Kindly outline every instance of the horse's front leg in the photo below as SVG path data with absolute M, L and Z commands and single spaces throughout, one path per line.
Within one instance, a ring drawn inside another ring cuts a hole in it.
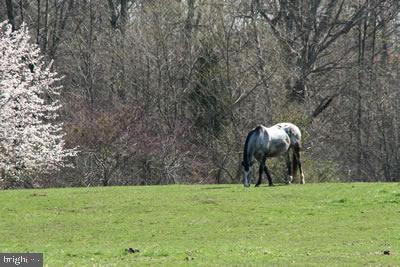
M 260 163 L 259 170 L 259 178 L 255 186 L 256 187 L 257 187 L 261 184 L 262 180 L 263 166 L 265 165 L 265 161 L 261 161 Z
M 271 176 L 268 168 L 265 162 L 264 163 L 264 170 L 267 176 L 269 184 L 269 186 L 273 186 L 273 184 Z

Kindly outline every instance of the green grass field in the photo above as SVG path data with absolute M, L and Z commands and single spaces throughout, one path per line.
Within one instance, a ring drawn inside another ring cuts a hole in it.
M 186 265 L 221 266 L 263 265 L 328 266 L 366 266 L 400 266 L 400 184 L 368 183 L 349 184 L 313 184 L 252 188 L 244 188 L 240 185 L 187 185 L 128 187 L 86 188 L 0 191 L 0 252 L 43 252 L 46 266 L 124 266 L 161 265 L 176 266 Z M 126 253 L 126 248 L 137 248 L 140 252 Z

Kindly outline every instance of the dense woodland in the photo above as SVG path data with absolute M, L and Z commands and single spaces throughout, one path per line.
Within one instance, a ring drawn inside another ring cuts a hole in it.
M 394 0 L 191 0 L 0 0 L 0 22 L 8 19 L 14 30 L 27 24 L 32 41 L 37 43 L 48 62 L 54 59 L 53 68 L 64 78 L 59 82 L 62 86 L 60 118 L 63 123 L 66 146 L 80 151 L 66 167 L 51 173 L 31 173 L 21 181 L 10 177 L 2 180 L 2 187 L 78 186 L 185 183 L 236 183 L 241 181 L 241 161 L 244 140 L 248 132 L 259 124 L 268 126 L 278 122 L 294 122 L 303 132 L 303 160 L 306 182 L 345 181 L 400 181 L 400 1 Z M 282 180 L 286 172 L 283 158 L 267 161 L 275 181 Z

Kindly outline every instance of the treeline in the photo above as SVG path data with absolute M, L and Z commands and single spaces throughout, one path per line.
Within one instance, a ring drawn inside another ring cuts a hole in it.
M 40 47 L 47 60 L 54 60 L 54 67 L 62 76 L 62 116 L 67 147 L 78 147 L 80 152 L 69 167 L 58 172 L 31 178 L 36 186 L 77 186 L 184 183 L 235 183 L 241 180 L 241 162 L 243 142 L 249 130 L 259 124 L 269 125 L 287 120 L 298 125 L 304 134 L 304 165 L 306 181 L 400 181 L 400 94 L 399 85 L 400 49 L 399 45 L 400 31 L 400 1 L 370 0 L 303 0 L 95 0 L 7 0 L 0 3 L 0 21 L 7 19 L 17 29 L 24 22 L 31 31 L 32 38 Z M 270 165 L 274 179 L 284 178 L 283 160 L 271 160 Z

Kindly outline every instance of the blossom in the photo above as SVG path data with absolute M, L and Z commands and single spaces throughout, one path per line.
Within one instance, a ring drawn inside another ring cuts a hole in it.
M 58 113 L 61 105 L 58 99 L 61 87 L 56 84 L 61 79 L 56 72 L 52 70 L 52 62 L 46 64 L 40 50 L 36 44 L 31 43 L 27 27 L 23 24 L 20 29 L 13 32 L 10 25 L 3 21 L 0 25 L 0 169 L 8 175 L 18 175 L 24 172 L 48 171 L 60 168 L 65 164 L 65 159 L 76 154 L 76 149 L 65 149 L 62 130 L 62 124 L 59 120 Z

